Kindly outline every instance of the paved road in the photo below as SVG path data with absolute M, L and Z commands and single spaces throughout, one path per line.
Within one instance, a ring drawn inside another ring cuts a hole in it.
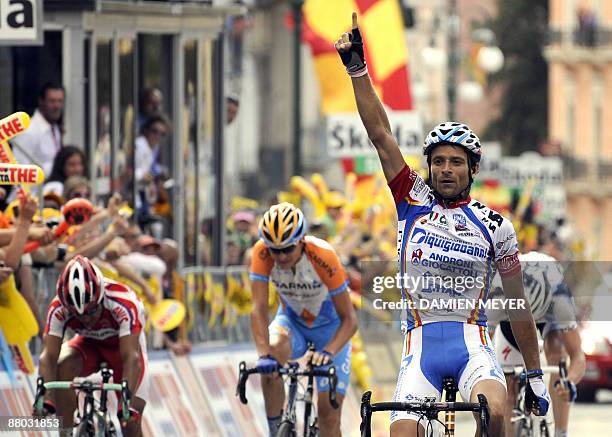
M 588 404 L 577 404 L 573 406 L 571 410 L 569 435 L 573 436 L 588 437 L 610 436 L 611 423 L 612 417 L 612 391 L 603 391 L 598 394 L 598 403 Z M 475 428 L 473 419 L 464 416 L 460 419 L 458 415 L 458 422 L 456 432 L 456 437 L 469 437 L 474 436 Z

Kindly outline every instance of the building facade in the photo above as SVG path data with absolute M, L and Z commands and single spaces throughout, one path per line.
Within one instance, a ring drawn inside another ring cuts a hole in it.
M 0 114 L 7 115 L 20 109 L 31 114 L 36 107 L 38 90 L 44 83 L 53 82 L 63 85 L 66 91 L 66 104 L 63 120 L 63 144 L 74 144 L 83 149 L 88 157 L 91 183 L 96 200 L 102 201 L 113 192 L 119 192 L 133 203 L 136 193 L 134 181 L 134 142 L 142 122 L 141 98 L 145 89 L 156 88 L 162 95 L 161 112 L 171 121 L 170 133 L 162 145 L 159 159 L 169 178 L 171 213 L 167 224 L 181 249 L 181 265 L 193 265 L 199 262 L 198 236 L 203 218 L 213 218 L 218 235 L 223 235 L 220 207 L 223 203 L 217 189 L 224 184 L 216 182 L 220 167 L 219 152 L 222 148 L 225 114 L 224 34 L 229 17 L 243 13 L 243 7 L 215 6 L 210 2 L 70 0 L 45 0 L 43 17 L 36 16 L 44 36 L 42 45 L 13 45 L 5 40 L 0 47 Z M 216 242 L 216 251 L 221 254 L 222 242 Z
M 612 2 L 601 0 L 549 0 L 549 41 L 544 53 L 549 65 L 549 136 L 551 141 L 560 143 L 565 161 L 565 182 L 567 194 L 568 214 L 577 231 L 585 240 L 585 246 L 594 248 L 588 255 L 591 259 L 610 260 L 609 249 L 612 243 Z

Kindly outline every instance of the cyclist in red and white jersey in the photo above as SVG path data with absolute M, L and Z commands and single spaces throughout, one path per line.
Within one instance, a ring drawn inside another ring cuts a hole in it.
M 144 328 L 145 321 L 143 304 L 132 290 L 124 285 L 104 277 L 99 269 L 87 258 L 79 255 L 68 262 L 57 282 L 57 295 L 49 305 L 43 339 L 43 348 L 40 359 L 39 373 L 45 381 L 71 380 L 79 376 L 84 377 L 97 372 L 102 362 L 106 362 L 113 371 L 114 382 L 127 381 L 131 399 L 130 407 L 131 417 L 127 423 L 122 423 L 123 436 L 137 436 L 141 434 L 140 419 L 146 403 L 148 387 L 146 375 L 147 355 Z M 63 434 L 72 435 L 73 413 L 76 407 L 76 395 L 69 391 L 48 391 L 45 396 L 45 410 L 50 413 L 57 409 L 57 414 L 63 418 Z M 64 334 L 69 327 L 77 335 L 63 344 Z

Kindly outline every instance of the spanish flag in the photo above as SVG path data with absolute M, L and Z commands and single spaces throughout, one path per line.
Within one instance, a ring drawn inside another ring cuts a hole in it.
M 323 114 L 346 112 L 357 112 L 350 80 L 333 45 L 342 33 L 351 30 L 351 15 L 354 10 L 358 13 L 360 30 L 363 37 L 368 71 L 378 94 L 384 104 L 394 110 L 411 110 L 412 106 L 407 64 L 408 57 L 404 34 L 401 11 L 398 0 L 306 0 L 303 9 L 303 37 L 310 45 L 320 86 Z

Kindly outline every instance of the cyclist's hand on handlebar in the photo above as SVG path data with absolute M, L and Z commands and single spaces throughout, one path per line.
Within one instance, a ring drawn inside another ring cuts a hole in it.
M 306 358 L 309 363 L 316 367 L 319 366 L 324 366 L 332 363 L 333 359 L 333 355 L 329 352 L 325 350 L 321 351 L 307 352 Z
M 269 374 L 277 371 L 280 366 L 279 362 L 275 358 L 268 354 L 260 357 L 257 362 L 256 367 L 259 373 L 265 374 Z
M 569 402 L 574 402 L 577 397 L 577 389 L 576 384 L 571 381 L 567 380 L 566 385 L 562 384 L 560 380 L 557 380 L 554 385 L 555 389 L 557 393 L 564 401 Z
M 551 400 L 545 384 L 543 380 L 543 373 L 541 369 L 528 370 L 526 374 L 527 380 L 527 385 L 525 403 L 526 408 L 528 412 L 532 412 L 539 416 L 543 416 L 547 413 Z
M 57 412 L 56 411 L 55 403 L 48 399 L 44 399 L 43 404 L 42 411 L 38 411 L 35 404 L 33 407 L 33 411 L 32 415 L 40 417 L 41 416 L 48 416 L 53 415 Z

